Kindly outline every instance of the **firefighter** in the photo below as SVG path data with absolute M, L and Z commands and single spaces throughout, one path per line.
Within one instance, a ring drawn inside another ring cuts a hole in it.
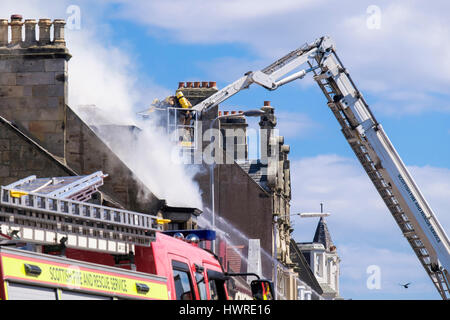
M 181 90 L 177 90 L 175 98 L 178 104 L 181 108 L 186 110 L 180 111 L 180 116 L 179 123 L 185 126 L 183 131 L 184 133 L 182 139 L 180 136 L 180 141 L 191 143 L 193 142 L 193 134 L 194 134 L 192 126 L 193 124 L 193 113 L 188 109 L 192 109 L 192 105 L 187 98 L 186 98 Z
M 176 109 L 167 114 L 176 115 L 177 127 L 178 141 L 182 144 L 188 146 L 192 146 L 194 138 L 194 131 L 193 127 L 194 123 L 193 113 L 190 109 L 192 108 L 192 104 L 188 101 L 182 92 L 178 90 L 175 96 L 168 96 L 162 101 L 155 99 L 152 103 L 153 109 L 165 109 L 172 108 Z
M 262 283 L 263 289 L 263 300 L 273 300 L 273 297 L 271 292 L 269 283 L 265 282 Z

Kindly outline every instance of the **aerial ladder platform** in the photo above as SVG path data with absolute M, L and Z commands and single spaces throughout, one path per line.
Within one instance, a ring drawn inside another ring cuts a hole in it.
M 269 90 L 275 90 L 281 86 L 301 78 L 310 72 L 327 99 L 328 106 L 335 116 L 341 126 L 343 134 L 385 203 L 404 236 L 443 299 L 449 299 L 450 243 L 445 231 L 389 139 L 380 123 L 376 119 L 360 91 L 358 90 L 349 73 L 337 55 L 333 41 L 328 37 L 322 37 L 291 52 L 260 71 L 248 72 L 242 77 L 193 107 L 192 109 L 199 112 L 206 111 L 231 97 L 240 91 L 249 88 L 251 84 L 255 83 Z

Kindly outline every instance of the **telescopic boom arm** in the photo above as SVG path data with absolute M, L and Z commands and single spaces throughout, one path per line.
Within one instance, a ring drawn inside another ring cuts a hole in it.
M 239 79 L 193 107 L 194 110 L 203 111 L 218 105 L 255 82 L 269 90 L 274 90 L 283 85 L 303 77 L 308 73 L 312 72 L 316 81 L 327 99 L 327 104 L 342 127 L 342 132 L 364 168 L 415 253 L 443 299 L 449 299 L 450 244 L 448 237 L 432 210 L 381 126 L 377 121 L 366 102 L 337 55 L 333 42 L 329 37 L 324 37 L 293 51 L 264 69 L 254 72 L 249 72 Z

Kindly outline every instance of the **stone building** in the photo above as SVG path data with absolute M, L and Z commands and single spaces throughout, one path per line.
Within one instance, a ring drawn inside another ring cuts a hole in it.
M 173 220 L 172 229 L 197 227 L 200 212 L 194 208 L 177 208 L 168 206 L 163 199 L 158 199 L 120 159 L 101 138 L 95 128 L 84 122 L 68 104 L 68 69 L 71 56 L 64 39 L 64 21 L 44 19 L 38 21 L 13 15 L 10 20 L 0 19 L 0 185 L 5 185 L 31 175 L 39 177 L 49 177 L 90 174 L 99 170 L 110 175 L 102 187 L 100 201 L 104 204 L 162 216 Z M 291 259 L 291 247 L 290 201 L 291 197 L 289 159 L 289 146 L 284 144 L 284 139 L 276 133 L 276 119 L 274 109 L 269 103 L 265 103 L 266 114 L 260 120 L 262 158 L 255 160 L 248 159 L 248 150 L 245 132 L 247 127 L 245 118 L 216 121 L 219 114 L 217 106 L 202 115 L 202 130 L 197 133 L 201 135 L 211 126 L 231 132 L 222 142 L 222 147 L 217 149 L 224 159 L 224 163 L 213 166 L 200 162 L 203 169 L 196 178 L 203 192 L 202 196 L 205 206 L 211 208 L 211 199 L 215 199 L 213 211 L 217 217 L 217 225 L 222 231 L 216 245 L 216 249 L 225 266 L 229 266 L 234 272 L 246 272 L 253 269 L 253 262 L 259 259 L 255 251 L 259 251 L 261 276 L 275 280 L 278 285 L 277 290 L 281 299 L 298 299 L 298 278 L 305 266 Z M 194 82 L 180 88 L 193 105 L 218 91 L 215 82 Z M 200 139 L 202 152 L 209 143 Z M 139 130 L 135 128 L 121 128 L 139 134 Z M 248 262 L 249 251 L 254 252 L 250 255 L 254 260 Z M 211 190 L 211 178 L 214 182 L 215 189 Z M 11 32 L 11 42 L 7 36 Z
M 68 66 L 71 56 L 64 37 L 65 22 L 61 20 L 40 19 L 39 21 L 32 19 L 23 20 L 21 15 L 13 15 L 10 20 L 0 18 L 0 185 L 5 185 L 31 175 L 39 177 L 48 177 L 74 175 L 86 175 L 100 170 L 110 175 L 100 189 L 104 205 L 111 205 L 136 211 L 162 215 L 175 210 L 166 206 L 164 199 L 158 199 L 103 141 L 93 129 L 80 118 L 68 104 Z M 186 220 L 177 222 L 191 225 L 196 218 L 197 211 Z M 11 40 L 7 37 L 10 32 Z
M 340 267 L 339 269 L 340 259 L 336 247 L 333 242 L 324 217 L 321 217 L 318 223 L 315 233 L 313 241 L 306 243 L 297 243 L 298 246 L 309 265 L 323 292 L 322 295 L 325 299 L 340 299 L 339 292 L 339 279 Z
M 255 261 L 246 261 L 249 257 L 249 242 L 253 239 L 259 239 L 261 251 L 261 273 L 263 277 L 274 279 L 278 286 L 278 299 L 298 299 L 298 288 L 299 271 L 308 269 L 307 263 L 299 264 L 291 260 L 290 248 L 292 227 L 290 221 L 290 208 L 291 192 L 290 187 L 289 146 L 284 144 L 284 138 L 278 134 L 274 109 L 267 100 L 262 109 L 266 111 L 259 121 L 261 157 L 255 160 L 248 158 L 247 130 L 248 126 L 245 117 L 239 115 L 239 111 L 219 111 L 218 107 L 212 108 L 201 115 L 202 121 L 201 134 L 196 137 L 200 140 L 209 128 L 217 128 L 222 132 L 221 139 L 215 139 L 217 152 L 223 153 L 222 162 L 214 165 L 200 164 L 204 168 L 196 178 L 201 188 L 204 207 L 212 208 L 212 192 L 214 192 L 214 210 L 216 225 L 220 237 L 221 232 L 230 235 L 226 241 L 218 240 L 216 250 L 226 266 L 229 265 L 233 272 L 248 272 Z M 218 91 L 216 87 L 208 85 L 208 82 L 180 82 L 179 89 L 194 105 Z M 201 140 L 203 144 L 203 153 L 211 142 Z M 236 257 L 240 257 L 240 263 L 236 263 Z M 320 291 L 318 284 L 314 283 L 316 289 Z M 215 187 L 211 190 L 212 179 Z

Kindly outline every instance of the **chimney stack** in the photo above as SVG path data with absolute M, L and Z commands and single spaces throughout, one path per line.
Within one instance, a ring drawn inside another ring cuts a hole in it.
M 66 154 L 66 110 L 68 89 L 67 76 L 68 61 L 72 57 L 65 45 L 64 34 L 64 20 L 57 19 L 53 22 L 49 19 L 40 19 L 38 23 L 36 19 L 25 19 L 20 15 L 16 14 L 11 16 L 9 21 L 5 19 L 0 19 L 0 80 L 0 90 L 1 94 L 0 115 L 14 123 L 29 136 L 54 155 L 64 159 Z M 39 27 L 39 39 L 37 39 L 36 28 L 37 23 Z M 9 32 L 11 33 L 11 42 L 7 41 Z M 51 33 L 52 23 L 54 27 L 54 37 Z M 52 36 L 55 41 L 50 41 Z
M 261 109 L 266 113 L 261 116 L 259 124 L 260 128 L 260 138 L 261 156 L 260 161 L 263 163 L 268 165 L 267 173 L 268 177 L 268 186 L 271 188 L 275 186 L 275 174 L 277 166 L 276 163 L 276 155 L 278 148 L 278 138 L 274 136 L 274 130 L 277 123 L 274 110 L 276 110 L 270 105 L 270 101 L 264 101 L 264 105 Z
M 216 86 L 216 82 L 200 81 L 190 81 L 186 82 L 178 82 L 178 90 L 182 90 L 185 97 L 190 101 L 193 106 L 199 103 L 210 96 L 218 91 Z
M 35 19 L 26 19 L 23 23 L 23 17 L 18 14 L 11 15 L 11 20 L 4 19 L 0 19 L 0 47 L 6 47 L 9 45 L 15 46 L 20 45 L 20 48 L 24 48 L 37 45 L 42 46 L 53 45 L 59 47 L 65 47 L 66 44 L 65 39 L 65 20 L 61 19 L 55 19 L 53 22 L 49 19 L 40 19 L 38 24 Z M 36 36 L 36 25 L 39 25 L 39 40 Z M 8 41 L 9 27 L 11 25 L 11 42 Z M 54 25 L 53 40 L 51 42 L 51 26 Z M 23 41 L 23 32 L 25 34 L 25 38 Z

